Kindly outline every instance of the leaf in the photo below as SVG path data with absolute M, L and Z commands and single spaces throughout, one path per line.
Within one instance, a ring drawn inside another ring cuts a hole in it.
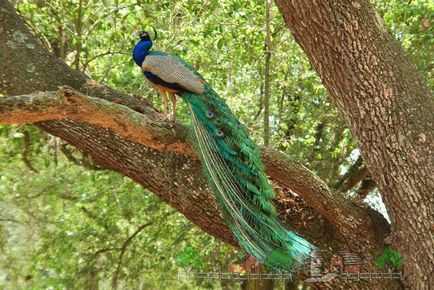
M 403 264 L 403 257 L 401 254 L 389 247 L 386 247 L 381 254 L 376 260 L 375 262 L 375 266 L 379 269 L 383 269 L 386 265 L 393 268 L 400 268 Z

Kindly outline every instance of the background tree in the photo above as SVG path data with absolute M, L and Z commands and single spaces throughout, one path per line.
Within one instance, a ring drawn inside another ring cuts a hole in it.
M 2 261 L 5 270 L 2 283 L 11 288 L 35 287 L 102 288 L 123 286 L 174 288 L 183 286 L 178 282 L 165 279 L 170 272 L 176 277 L 176 257 L 189 257 L 204 269 L 225 268 L 228 262 L 238 259 L 236 251 L 211 238 L 131 180 L 106 170 L 110 169 L 132 178 L 183 214 L 196 225 L 227 243 L 235 244 L 220 215 L 202 176 L 198 175 L 199 165 L 186 140 L 185 128 L 179 124 L 172 128 L 159 119 L 154 109 L 160 106 L 129 57 L 138 23 L 158 23 L 162 36 L 158 49 L 176 52 L 195 65 L 226 99 L 256 140 L 262 140 L 263 81 L 265 4 L 261 1 L 178 2 L 170 1 L 80 1 L 21 1 L 14 3 L 23 18 L 19 18 L 7 1 L 0 1 L 0 59 L 2 64 L 0 92 L 7 96 L 57 90 L 61 84 L 77 89 L 39 95 L 1 98 L 0 122 L 6 124 L 42 121 L 35 126 L 1 127 L 2 169 L 0 182 Z M 363 1 L 310 7 L 277 1 L 287 23 L 331 93 L 363 152 L 363 159 L 344 122 L 309 63 L 291 37 L 274 6 L 270 26 L 273 49 L 270 76 L 270 145 L 306 165 L 324 181 L 280 152 L 265 150 L 263 154 L 268 172 L 279 192 L 279 211 L 289 227 L 296 230 L 323 248 L 346 249 L 363 252 L 369 269 L 374 269 L 375 259 L 389 240 L 404 256 L 406 283 L 418 290 L 429 284 L 433 245 L 428 216 L 432 216 L 432 180 L 427 175 L 432 164 L 432 99 L 427 88 L 378 20 L 370 6 Z M 413 1 L 409 4 L 396 1 L 377 1 L 378 8 L 389 26 L 428 80 L 432 69 L 432 24 L 432 5 L 427 1 Z M 392 240 L 388 235 L 389 226 L 377 212 L 354 201 L 379 196 L 370 174 L 379 183 L 393 224 Z M 352 283 L 344 288 L 385 288 L 383 283 Z M 419 122 L 411 122 L 415 117 L 402 108 L 417 108 Z M 326 184 L 349 192 L 345 197 L 329 188 Z M 350 83 L 338 76 L 352 71 Z M 180 119 L 186 121 L 186 108 L 180 108 Z M 206 282 L 191 282 L 197 287 L 207 287 Z M 382 100 L 393 100 L 391 110 Z M 94 81 L 100 81 L 118 91 L 109 89 Z M 66 67 L 58 57 L 76 69 Z M 362 63 L 366 69 L 354 71 Z M 387 288 L 400 286 L 392 282 Z M 389 78 L 381 72 L 392 72 Z M 67 116 L 70 121 L 58 120 Z M 78 71 L 86 73 L 93 81 Z

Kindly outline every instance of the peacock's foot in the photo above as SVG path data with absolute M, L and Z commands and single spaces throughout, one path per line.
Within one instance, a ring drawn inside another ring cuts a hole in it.
M 176 119 L 176 115 L 173 111 L 172 113 L 169 113 L 168 118 L 168 120 L 174 123 Z
M 171 113 L 166 113 L 164 112 L 159 114 L 159 119 L 164 122 L 170 125 L 174 125 L 175 123 L 176 117 L 175 119 L 175 114 Z
M 165 113 L 164 112 L 159 114 L 158 115 L 158 119 L 164 122 L 169 121 L 169 116 Z

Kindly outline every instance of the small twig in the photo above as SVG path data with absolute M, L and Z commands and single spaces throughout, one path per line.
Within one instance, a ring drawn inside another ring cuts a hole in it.
M 253 122 L 255 122 L 258 118 L 263 110 L 263 99 L 264 101 L 263 90 L 264 92 L 263 87 L 264 87 L 262 83 L 260 87 L 260 92 L 258 104 L 258 109 L 253 118 Z
M 30 136 L 28 131 L 24 131 L 24 136 L 23 140 L 24 150 L 22 154 L 22 159 L 26 166 L 32 171 L 36 173 L 40 173 L 39 172 L 31 163 L 28 157 L 30 145 Z
M 108 51 L 98 54 L 87 59 L 86 61 L 82 62 L 82 67 L 83 65 L 82 72 L 86 71 L 87 68 L 90 63 L 98 58 L 111 54 L 110 55 L 118 54 L 122 54 L 122 51 L 114 51 L 116 52 L 111 51 L 111 47 Z
M 172 243 L 172 245 L 176 245 L 184 239 L 185 235 L 189 232 L 194 228 L 193 224 L 189 224 L 191 223 L 187 224 L 186 224 L 182 230 L 181 230 L 179 235 L 178 236 Z
M 58 149 L 59 151 L 58 144 L 58 139 L 59 139 L 58 137 L 54 137 L 53 144 L 54 142 L 53 146 L 54 152 L 54 161 L 53 159 L 55 166 L 55 168 L 57 168 L 58 162 Z
M 100 249 L 95 252 L 91 254 L 90 255 L 94 257 L 95 257 L 103 253 L 111 251 L 117 251 L 122 249 L 120 248 L 113 247 L 111 248 L 106 248 Z
M 22 224 L 21 222 L 13 218 L 1 217 L 0 218 L 0 222 L 9 222 L 13 223 Z
M 56 187 L 56 184 L 51 184 L 53 185 L 50 185 L 46 187 L 37 193 L 33 195 L 26 196 L 26 198 L 31 199 L 36 198 L 40 196 L 46 192 L 48 190 L 52 188 Z
M 123 257 L 127 248 L 130 243 L 142 230 L 151 225 L 155 222 L 151 221 L 147 223 L 142 225 L 130 236 L 125 240 L 122 246 L 117 265 L 112 281 L 112 289 L 117 289 L 118 276 L 119 276 L 121 266 Z
M 131 242 L 142 230 L 155 223 L 155 220 L 152 220 L 142 225 L 130 236 L 125 240 L 121 248 L 121 252 L 120 253 L 116 270 L 112 280 L 112 289 L 117 289 L 117 283 L 119 275 L 123 257 L 125 253 L 128 246 Z M 171 215 L 175 213 L 175 211 L 171 211 L 163 216 L 162 218 L 166 218 Z
M 60 146 L 60 150 L 68 160 L 76 165 L 80 165 L 79 166 L 83 165 L 80 160 L 79 160 L 74 156 L 70 150 L 68 150 L 66 142 Z
M 68 160 L 76 165 L 85 167 L 86 169 L 97 170 L 102 170 L 102 168 L 88 161 L 90 160 L 84 155 L 83 156 L 81 159 L 77 159 L 73 154 L 67 147 L 67 144 L 65 143 L 60 145 L 60 150 Z

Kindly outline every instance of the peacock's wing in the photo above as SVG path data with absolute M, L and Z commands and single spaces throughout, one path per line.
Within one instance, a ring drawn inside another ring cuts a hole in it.
M 204 80 L 193 70 L 189 67 L 178 57 L 168 54 L 157 52 L 151 52 L 146 57 L 142 65 L 142 71 L 149 72 L 168 83 L 176 84 L 184 88 L 188 91 L 198 94 L 202 94 L 204 91 Z

